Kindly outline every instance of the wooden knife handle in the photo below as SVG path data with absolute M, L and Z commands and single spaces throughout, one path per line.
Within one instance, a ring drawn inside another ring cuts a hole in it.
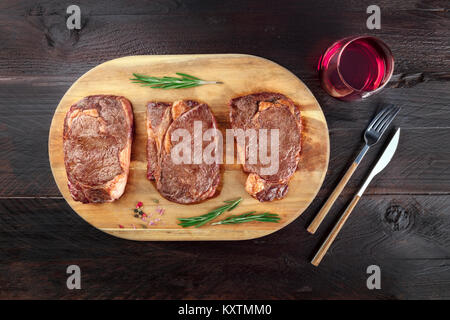
M 313 234 L 315 233 L 322 222 L 328 213 L 334 203 L 355 171 L 358 165 L 359 164 L 354 161 L 333 191 L 319 212 L 309 226 L 308 225 L 307 231 Z
M 322 245 L 316 254 L 311 262 L 313 265 L 317 267 L 328 250 L 338 234 L 345 223 L 350 214 L 358 202 L 361 196 L 355 195 L 351 202 L 346 209 Z

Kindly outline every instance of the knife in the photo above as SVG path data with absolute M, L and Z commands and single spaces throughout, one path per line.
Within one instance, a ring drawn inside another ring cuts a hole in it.
M 400 128 L 398 128 L 385 149 L 383 153 L 357 193 L 355 195 L 350 203 L 318 251 L 311 262 L 314 266 L 318 266 L 324 256 L 348 218 L 350 214 L 353 210 L 366 189 L 374 177 L 384 169 L 391 160 L 397 148 L 399 140 L 400 134 Z

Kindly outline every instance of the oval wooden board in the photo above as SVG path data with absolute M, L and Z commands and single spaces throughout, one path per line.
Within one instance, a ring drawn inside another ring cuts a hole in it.
M 237 240 L 257 238 L 271 233 L 289 224 L 303 212 L 315 197 L 325 177 L 329 156 L 329 140 L 326 120 L 318 103 L 305 84 L 290 72 L 276 63 L 256 56 L 237 54 L 207 55 L 130 56 L 108 61 L 92 69 L 75 82 L 60 101 L 53 118 L 49 136 L 49 157 L 53 174 L 60 191 L 69 204 L 82 218 L 95 227 L 114 236 L 135 240 Z M 195 205 L 182 205 L 170 202 L 160 196 L 153 183 L 146 179 L 146 103 L 151 100 L 172 102 L 179 99 L 192 99 L 206 102 L 211 108 L 222 131 L 229 127 L 227 102 L 233 97 L 258 91 L 271 91 L 285 94 L 301 106 L 304 130 L 301 158 L 298 169 L 290 184 L 288 194 L 284 199 L 268 203 L 260 203 L 245 192 L 244 185 L 247 176 L 238 164 L 224 164 L 220 194 L 211 199 Z M 99 204 L 84 204 L 74 201 L 69 194 L 65 169 L 62 139 L 63 122 L 66 113 L 71 105 L 86 96 L 95 94 L 108 94 L 124 96 L 130 100 L 133 106 L 136 130 L 132 149 L 129 179 L 123 196 L 113 203 Z M 243 201 L 235 211 L 224 213 L 222 217 L 254 210 L 261 212 L 270 211 L 281 215 L 281 223 L 266 223 L 256 222 L 233 225 L 222 225 L 183 229 L 177 225 L 177 218 L 199 215 L 222 205 L 224 200 L 243 197 Z M 177 72 L 192 74 L 202 79 L 222 81 L 223 85 L 207 85 L 186 89 L 170 90 L 152 89 L 134 84 L 129 80 L 133 72 L 153 76 L 173 75 Z M 158 199 L 161 207 L 166 209 L 157 225 L 150 226 L 134 216 L 132 209 L 138 201 L 144 202 L 144 211 L 156 215 L 154 199 Z

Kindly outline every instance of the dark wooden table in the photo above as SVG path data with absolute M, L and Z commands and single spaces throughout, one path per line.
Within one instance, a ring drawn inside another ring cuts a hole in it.
M 381 30 L 366 29 L 366 8 L 374 1 L 241 1 L 64 1 L 36 1 L 2 0 L 0 4 L 0 298 L 40 298 L 217 299 L 299 299 L 348 298 L 377 299 L 450 298 L 450 147 L 449 18 L 447 1 L 422 1 L 380 0 L 375 3 L 381 7 Z M 320 102 L 328 122 L 331 144 L 331 154 L 328 173 L 319 195 L 300 218 L 276 233 L 256 240 L 233 242 L 136 242 L 117 239 L 93 228 L 74 213 L 58 192 L 49 167 L 47 146 L 48 132 L 53 113 L 60 99 L 73 82 L 85 72 L 102 62 L 122 56 L 142 54 L 182 54 L 187 53 L 246 53 L 266 57 L 288 68 L 306 83 Z M 317 76 L 316 65 L 321 52 L 334 40 L 354 34 L 372 34 L 380 37 L 391 47 L 396 59 L 395 76 L 383 92 L 364 101 L 345 103 L 331 98 L 321 89 Z M 309 235 L 305 229 L 360 148 L 363 130 L 380 105 L 386 102 L 400 105 L 404 108 L 394 123 L 403 129 L 398 151 L 388 168 L 372 183 L 319 268 L 312 267 L 309 261 L 380 152 L 383 142 L 369 153 L 316 235 Z M 71 4 L 79 4 L 82 14 L 82 29 L 70 32 L 66 27 L 66 8 Z M 80 265 L 82 275 L 82 290 L 66 289 L 66 267 L 72 264 Z M 381 290 L 368 290 L 366 267 L 377 264 L 381 270 Z

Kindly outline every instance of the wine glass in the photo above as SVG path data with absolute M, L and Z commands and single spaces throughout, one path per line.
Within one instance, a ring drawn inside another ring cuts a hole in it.
M 388 46 L 378 38 L 371 36 L 355 36 L 342 39 L 332 44 L 321 57 L 318 66 L 322 87 L 333 97 L 344 100 L 355 100 L 365 98 L 379 91 L 385 86 L 392 76 L 394 68 L 394 58 L 392 53 Z

